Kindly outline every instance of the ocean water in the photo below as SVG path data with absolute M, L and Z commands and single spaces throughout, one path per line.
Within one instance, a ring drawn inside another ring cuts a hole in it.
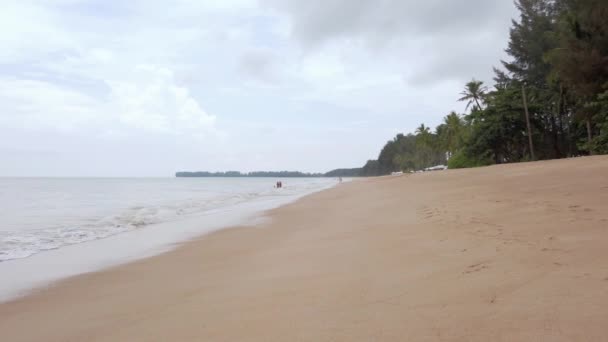
M 160 252 L 179 242 L 225 226 L 250 222 L 262 211 L 288 203 L 308 194 L 328 188 L 336 184 L 336 180 L 323 178 L 305 178 L 283 179 L 284 188 L 274 189 L 276 179 L 262 178 L 168 178 L 164 179 L 70 178 L 0 178 L 0 280 L 0 300 L 9 298 L 23 291 L 60 278 L 94 270 Z

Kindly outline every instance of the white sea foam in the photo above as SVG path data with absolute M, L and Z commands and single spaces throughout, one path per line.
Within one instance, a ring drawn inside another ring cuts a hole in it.
M 335 179 L 284 179 L 285 188 L 273 189 L 274 179 L 228 179 L 224 178 L 186 179 L 16 179 L 0 178 L 0 280 L 0 300 L 6 300 L 33 288 L 54 280 L 124 262 L 166 250 L 170 245 L 225 226 L 237 224 L 250 220 L 259 212 L 287 203 L 307 194 L 327 188 L 335 184 Z

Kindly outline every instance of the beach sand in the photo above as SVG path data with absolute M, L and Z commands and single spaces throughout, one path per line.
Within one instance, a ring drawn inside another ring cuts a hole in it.
M 0 305 L 0 340 L 5 341 L 585 341 L 608 341 L 608 157 L 583 158 L 359 180 L 319 193 L 267 213 L 271 219 L 258 226 L 222 230 L 186 244 L 169 253 L 99 272 L 74 277 L 21 299 Z

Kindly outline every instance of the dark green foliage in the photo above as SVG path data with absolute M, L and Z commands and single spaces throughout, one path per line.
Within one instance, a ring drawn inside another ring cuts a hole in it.
M 551 70 L 551 66 L 545 59 L 545 54 L 556 46 L 553 33 L 555 29 L 557 12 L 555 2 L 548 0 L 517 0 L 516 5 L 520 12 L 520 21 L 513 21 L 507 51 L 512 60 L 507 62 L 503 61 L 503 65 L 515 80 L 524 81 L 530 86 L 542 89 L 546 87 L 546 79 Z
M 467 105 L 465 110 L 472 108 L 475 110 L 479 110 L 483 109 L 482 103 L 484 102 L 485 98 L 485 93 L 487 90 L 483 85 L 483 81 L 477 81 L 473 79 L 473 80 L 465 85 L 465 90 L 461 93 L 462 97 L 458 101 L 467 101 Z
M 360 175 L 364 177 L 367 177 L 380 175 L 380 171 L 379 164 L 378 160 L 369 160 L 363 167 Z
M 592 102 L 591 106 L 595 106 L 594 110 L 595 114 L 592 119 L 595 124 L 594 128 L 597 133 L 592 139 L 586 148 L 601 154 L 608 154 L 608 90 L 598 96 L 597 101 Z M 606 87 L 608 89 L 608 83 Z
M 357 177 L 361 176 L 362 170 L 362 168 L 353 168 L 351 169 L 338 169 L 330 171 L 324 174 L 324 177 Z
M 474 159 L 492 159 L 495 163 L 516 162 L 521 161 L 528 153 L 525 121 L 523 113 L 520 90 L 514 86 L 510 86 L 495 90 L 487 96 L 487 107 L 483 110 L 472 113 L 471 130 L 465 151 Z
M 561 0 L 557 2 L 561 11 L 558 18 L 559 25 L 556 31 L 556 35 L 559 46 L 547 54 L 547 60 L 551 62 L 554 68 L 553 77 L 561 82 L 569 91 L 575 121 L 583 123 L 586 129 L 586 141 L 580 146 L 591 153 L 607 153 L 606 141 L 604 137 L 606 129 L 605 101 L 604 96 L 608 79 L 608 2 L 604 0 Z
M 438 135 L 440 147 L 448 153 L 448 155 L 452 155 L 462 148 L 467 138 L 468 140 L 468 128 L 465 122 L 457 113 L 453 112 L 444 118 L 444 123 L 440 124 L 436 129 L 436 134 Z
M 448 168 L 453 169 L 470 168 L 475 167 L 486 166 L 492 164 L 491 160 L 487 159 L 474 159 L 467 154 L 463 151 L 459 151 L 450 158 L 448 162 Z
M 407 135 L 399 134 L 392 140 L 387 142 L 381 151 L 377 161 L 377 173 L 374 175 L 385 175 L 399 171 L 411 171 L 423 169 L 432 166 L 440 164 L 445 162 L 445 150 L 442 148 L 437 134 L 431 133 L 428 127 L 421 125 L 417 131 L 417 135 L 409 134 Z

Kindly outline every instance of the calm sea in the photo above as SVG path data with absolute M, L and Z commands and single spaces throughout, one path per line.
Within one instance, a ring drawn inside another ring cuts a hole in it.
M 287 179 L 283 189 L 274 189 L 274 179 L 252 178 L 137 179 L 45 178 L 0 178 L 0 262 L 27 257 L 44 251 L 103 238 L 136 229 L 143 229 L 152 224 L 174 221 L 223 209 L 235 208 L 236 204 L 263 200 L 287 198 L 320 190 L 336 182 L 328 179 Z
M 168 178 L 164 179 L 68 178 L 0 178 L 0 277 L 13 281 L 12 285 L 5 281 L 0 287 L 0 296 L 14 290 L 32 286 L 40 282 L 87 271 L 135 258 L 167 245 L 228 225 L 242 223 L 261 211 L 282 205 L 303 196 L 335 185 L 337 180 L 322 178 L 282 179 L 284 186 L 281 190 L 273 188 L 277 179 L 261 178 Z M 35 277 L 29 273 L 46 273 L 46 277 Z

